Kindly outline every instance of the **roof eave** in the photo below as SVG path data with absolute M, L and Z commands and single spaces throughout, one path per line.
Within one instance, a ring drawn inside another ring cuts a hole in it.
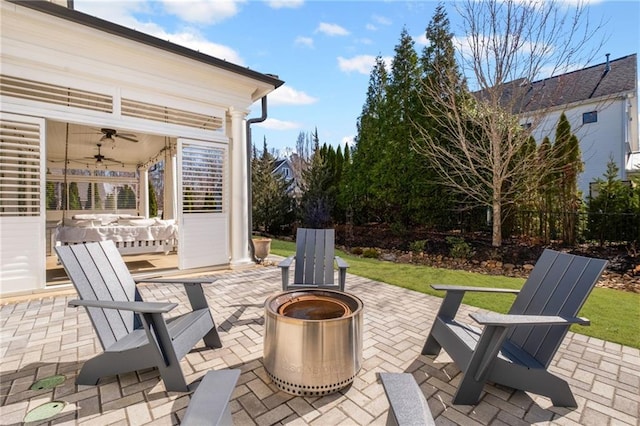
M 158 38 L 88 14 L 47 1 L 41 0 L 5 0 L 15 4 L 89 27 L 172 53 L 231 72 L 271 85 L 276 89 L 285 83 L 272 74 L 264 74 L 200 52 Z

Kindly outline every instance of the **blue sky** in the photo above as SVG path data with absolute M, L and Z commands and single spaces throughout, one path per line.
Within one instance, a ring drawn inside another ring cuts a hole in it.
M 371 68 L 376 55 L 391 59 L 404 26 L 416 42 L 416 50 L 420 53 L 425 44 L 424 32 L 438 3 L 433 1 L 403 1 L 239 0 L 184 0 L 180 1 L 158 0 L 130 0 L 126 1 L 74 0 L 76 9 L 258 71 L 278 75 L 286 84 L 268 97 L 269 108 L 267 121 L 252 126 L 253 140 L 260 150 L 265 136 L 269 148 L 284 153 L 287 148 L 294 149 L 299 132 L 311 133 L 317 128 L 321 143 L 341 145 L 352 140 L 356 133 L 356 123 L 364 102 Z M 607 41 L 591 65 L 604 62 L 606 52 L 614 59 L 638 52 L 640 44 L 640 2 L 633 0 L 626 1 L 592 0 L 587 2 L 590 20 L 606 22 L 599 36 Z M 457 37 L 464 38 L 454 2 L 444 2 L 453 32 Z M 247 118 L 260 116 L 260 110 L 258 102 Z M 578 0 L 565 0 L 569 5 Z

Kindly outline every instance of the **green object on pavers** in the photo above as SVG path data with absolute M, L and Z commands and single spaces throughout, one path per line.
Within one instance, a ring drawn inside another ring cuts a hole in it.
M 41 379 L 34 383 L 30 388 L 32 390 L 37 390 L 52 389 L 57 386 L 63 383 L 67 378 L 63 375 L 56 375 Z
M 65 407 L 66 403 L 63 401 L 53 401 L 41 405 L 35 408 L 28 412 L 24 419 L 25 423 L 41 421 L 46 420 L 58 414 Z

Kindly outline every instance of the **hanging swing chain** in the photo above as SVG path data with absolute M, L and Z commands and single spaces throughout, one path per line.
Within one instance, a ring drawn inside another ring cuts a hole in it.
M 64 182 L 63 193 L 64 195 L 63 200 L 65 205 L 62 206 L 63 210 L 63 223 L 66 216 L 68 201 L 69 193 L 67 185 L 68 158 L 69 133 L 69 124 L 67 121 L 66 126 L 65 148 L 64 167 Z

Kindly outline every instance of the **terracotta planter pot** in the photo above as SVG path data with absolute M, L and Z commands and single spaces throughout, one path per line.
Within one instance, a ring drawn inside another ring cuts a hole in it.
M 270 252 L 271 238 L 259 238 L 257 239 L 253 239 L 253 241 L 255 252 L 255 257 L 261 260 L 266 259 Z

